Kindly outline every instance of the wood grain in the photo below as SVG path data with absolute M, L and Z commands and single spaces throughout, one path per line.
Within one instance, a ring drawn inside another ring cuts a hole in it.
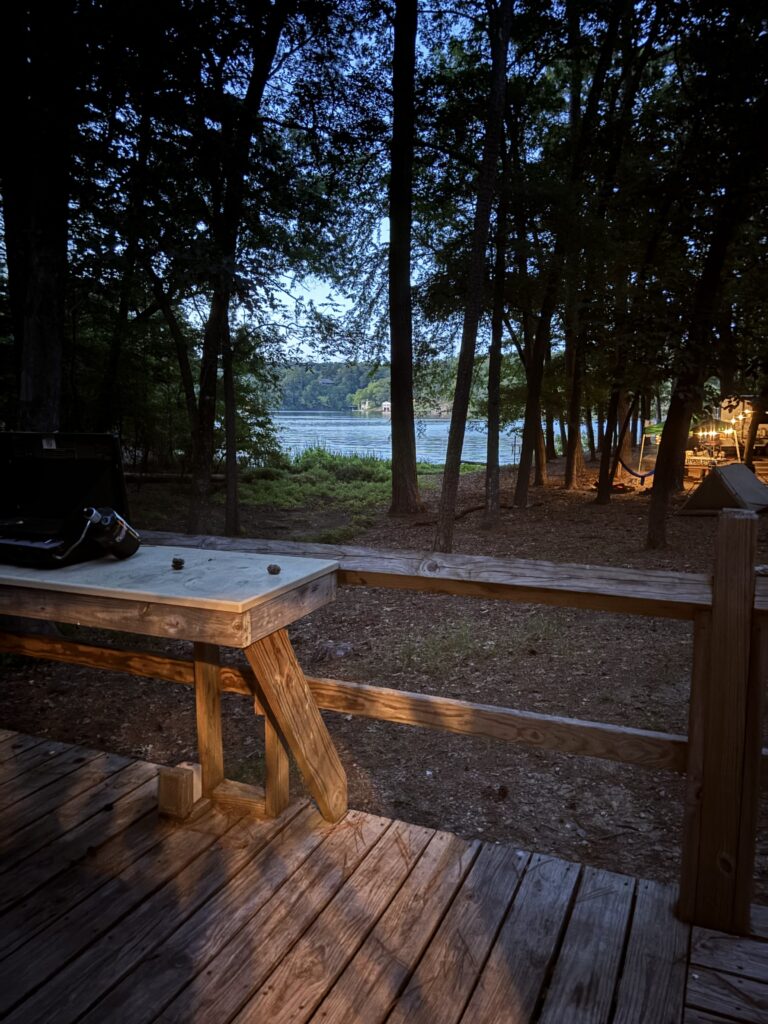
M 359 1020 L 369 1024 L 381 1024 L 387 1017 L 399 993 L 427 947 L 431 937 L 477 855 L 480 844 L 466 842 L 446 833 L 435 834 L 397 896 L 317 1010 L 313 1019 L 320 1024 L 339 1024 Z
M 222 808 L 240 814 L 248 814 L 260 817 L 265 817 L 265 797 L 264 790 L 260 787 L 230 780 L 223 780 L 213 791 L 211 795 L 214 802 Z M 277 815 L 270 815 L 271 818 Z
M 4 873 L 3 886 L 0 890 L 0 914 L 24 901 L 28 895 L 85 857 L 89 851 L 122 832 L 156 808 L 156 769 L 152 766 L 142 766 L 149 770 L 147 779 L 141 785 L 119 797 L 113 804 L 104 806 L 102 812 L 88 818 L 78 826 L 58 836 L 43 849 Z
M 159 1024 L 186 1024 L 197 1017 L 209 1024 L 228 1023 L 264 983 L 301 936 L 327 905 L 390 826 L 387 820 L 351 810 L 342 821 L 331 827 L 322 823 L 328 834 L 290 878 L 290 884 L 282 886 L 263 907 L 235 932 L 217 934 L 215 945 L 205 942 L 178 944 L 179 955 L 173 957 L 162 955 L 159 962 L 160 972 L 175 970 L 175 990 L 178 994 L 157 1019 Z M 276 843 L 276 852 L 279 856 L 280 844 Z
M 601 723 L 588 722 L 369 685 L 330 679 L 305 677 L 318 708 L 357 716 L 529 745 L 564 752 L 596 757 L 653 768 L 685 772 L 687 755 L 687 737 Z M 125 665 L 121 665 L 121 652 L 108 651 L 108 660 L 102 661 L 103 648 L 54 640 L 49 647 L 48 638 L 0 635 L 0 650 L 37 657 L 47 657 L 76 664 L 155 677 L 189 685 L 195 683 L 191 662 L 179 658 L 149 656 L 127 651 Z M 220 691 L 241 694 L 252 698 L 260 691 L 252 673 L 234 666 L 220 668 Z M 763 763 L 768 765 L 768 756 L 763 754 Z
M 117 875 L 137 859 L 158 846 L 170 832 L 172 827 L 154 815 L 148 815 L 130 824 L 122 831 L 108 838 L 83 860 L 72 864 L 63 871 L 47 881 L 3 915 L 0 931 L 0 955 L 4 956 L 20 945 L 27 942 L 101 887 L 107 878 Z
M 768 983 L 750 978 L 744 978 L 703 968 L 690 971 L 687 995 L 687 1001 L 692 1007 L 725 1017 L 729 1020 L 736 1020 L 744 1024 L 764 1024 L 768 1019 Z
M 760 943 L 745 937 L 732 935 L 696 927 L 692 932 L 690 964 L 753 978 L 768 982 L 768 943 Z
M 250 820 L 228 834 L 226 846 L 219 845 L 209 858 L 206 854 L 194 872 L 178 879 L 179 894 L 175 903 L 170 892 L 140 907 L 135 918 L 114 931 L 114 943 L 119 950 L 126 934 L 140 940 L 142 948 L 118 952 L 123 968 L 116 978 L 123 978 L 113 989 L 108 983 L 115 972 L 105 957 L 100 957 L 101 999 L 83 1019 L 87 1024 L 148 1024 L 209 962 L 269 901 L 320 844 L 332 828 L 314 809 L 305 807 L 296 815 L 291 807 L 281 819 Z M 198 1016 L 197 1011 L 186 1017 L 187 1021 Z
M 142 763 L 133 763 L 117 755 L 104 755 L 47 789 L 45 798 L 31 799 L 13 806 L 5 817 L 6 828 L 0 842 L 0 853 L 4 870 L 8 870 L 69 830 L 77 827 L 85 821 L 110 810 L 117 799 L 156 776 L 156 768 Z
M 682 920 L 691 921 L 696 917 L 702 796 L 703 790 L 705 737 L 704 713 L 709 676 L 712 627 L 712 610 L 698 612 L 694 620 L 693 653 L 688 718 L 688 744 L 686 768 L 686 784 L 684 804 L 678 913 Z
M 223 841 L 208 847 L 185 867 L 166 885 L 157 889 L 60 971 L 44 986 L 33 993 L 7 1020 L 11 1024 L 19 1024 L 33 1020 L 54 1020 L 59 1024 L 69 1024 L 81 1018 L 92 1021 L 136 1020 L 126 1002 L 124 1016 L 119 996 L 113 1008 L 114 987 L 145 959 L 189 918 L 202 908 L 257 855 L 285 823 L 277 819 L 272 821 L 237 823 L 225 836 Z M 216 923 L 216 918 L 203 913 L 203 918 L 209 931 Z M 109 992 L 109 999 L 103 1005 L 99 1000 Z M 141 990 L 134 994 L 141 999 Z
M 264 698 L 279 729 L 294 756 L 310 793 L 316 801 L 323 816 L 332 821 L 339 820 L 347 811 L 347 784 L 346 775 L 294 653 L 286 630 L 281 630 L 258 641 L 245 650 L 246 657 L 253 670 Z
M 750 687 L 750 657 L 754 587 L 754 567 L 757 533 L 757 515 L 741 510 L 725 510 L 719 516 L 715 558 L 711 635 L 708 670 L 699 693 L 692 693 L 692 700 L 701 700 L 702 740 L 704 749 L 695 912 L 691 918 L 696 924 L 720 930 L 746 932 L 749 924 L 749 899 L 744 899 L 739 879 L 745 872 L 751 880 L 753 864 L 742 842 L 741 827 L 743 815 L 755 815 L 757 795 L 756 774 L 750 769 L 745 776 L 745 760 L 753 755 L 748 738 L 752 735 L 748 719 L 752 710 L 750 697 L 762 687 Z
M 675 917 L 674 910 L 677 897 L 676 887 L 641 880 L 637 885 L 635 906 L 622 976 L 618 992 L 616 1008 L 613 1024 L 679 1024 L 682 1015 L 686 982 L 686 965 L 690 928 Z
M 4 809 L 27 799 L 37 793 L 41 797 L 40 791 L 67 775 L 91 763 L 101 756 L 97 751 L 83 749 L 67 745 L 65 750 L 45 760 L 16 777 L 0 782 L 0 809 Z M 0 779 L 4 778 L 0 771 Z
M 609 1020 L 631 914 L 635 880 L 625 876 L 587 867 L 584 871 L 562 945 L 538 1024 L 602 1024 Z
M 620 761 L 657 769 L 664 768 L 682 772 L 685 768 L 686 737 L 679 736 L 491 706 L 381 687 L 310 677 L 308 683 L 319 707 L 343 713 L 464 734 L 521 743 L 535 747 Z
M 461 1018 L 462 1024 L 494 1024 L 503 1019 L 531 1021 L 553 961 L 579 876 L 580 866 L 536 853 L 531 859 L 508 914 L 496 939 L 465 1012 Z M 567 1016 L 559 1020 L 572 1020 Z
M 433 834 L 432 830 L 395 822 L 338 893 L 271 974 L 268 980 L 234 1019 L 239 1024 L 268 1021 L 272 1024 L 300 1024 L 307 1021 L 362 942 L 369 930 L 390 903 Z
M 281 554 L 331 559 L 339 564 L 338 581 L 340 585 L 370 586 L 472 596 L 686 619 L 692 617 L 696 609 L 709 607 L 711 603 L 711 582 L 707 575 L 614 567 L 576 565 L 517 559 L 500 559 L 469 555 L 411 551 L 385 551 L 356 547 L 206 536 L 191 536 L 150 531 L 145 536 L 146 542 L 206 549 Z M 765 610 L 768 610 L 768 590 L 765 586 Z
M 459 1019 L 477 980 L 528 860 L 528 854 L 505 847 L 483 847 L 423 957 L 388 1019 L 388 1024 L 455 1024 Z
M 217 833 L 179 829 L 167 835 L 160 850 L 147 853 L 78 904 L 30 941 L 0 963 L 0 1012 L 5 1013 L 103 934 L 112 926 L 161 886 L 170 881 L 203 851 L 216 841 Z
M 180 767 L 160 766 L 158 773 L 158 810 L 160 814 L 180 820 L 185 819 L 191 813 L 194 802 L 194 774 L 192 770 Z
M 224 779 L 224 765 L 221 723 L 221 706 L 219 684 L 219 648 L 215 645 L 195 643 L 194 648 L 194 668 L 197 738 L 202 782 L 202 797 L 210 797 L 213 791 Z

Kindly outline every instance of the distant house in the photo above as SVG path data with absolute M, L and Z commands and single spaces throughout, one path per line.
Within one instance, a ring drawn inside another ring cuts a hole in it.
M 359 407 L 359 411 L 364 412 L 369 412 L 371 404 L 369 400 L 365 399 L 365 400 L 361 401 Z
M 391 414 L 391 401 L 383 401 L 381 408 L 382 413 L 387 414 Z

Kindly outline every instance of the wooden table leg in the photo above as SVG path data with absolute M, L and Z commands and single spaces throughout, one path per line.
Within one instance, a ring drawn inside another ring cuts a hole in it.
M 198 746 L 202 780 L 202 795 L 209 798 L 213 791 L 224 779 L 224 772 L 219 679 L 219 648 L 215 645 L 204 643 L 194 643 L 194 668 Z
M 286 630 L 281 629 L 246 648 L 244 652 L 263 694 L 267 721 L 271 716 L 293 754 L 309 791 L 323 816 L 330 821 L 339 820 L 347 811 L 347 784 L 346 775 L 293 650 Z

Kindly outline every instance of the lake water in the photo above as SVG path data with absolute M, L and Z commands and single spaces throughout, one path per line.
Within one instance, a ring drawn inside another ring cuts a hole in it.
M 309 447 L 320 446 L 334 453 L 366 455 L 386 459 L 391 458 L 391 426 L 389 417 L 373 413 L 345 413 L 322 411 L 283 411 L 274 414 L 273 419 L 278 431 L 281 445 L 292 454 L 297 454 Z M 416 421 L 417 460 L 430 463 L 444 463 L 450 422 L 446 419 L 431 418 Z M 462 455 L 463 461 L 484 463 L 486 459 L 487 430 L 484 421 L 472 420 L 467 423 Z M 501 437 L 500 462 L 505 463 L 517 460 L 518 436 L 510 429 Z

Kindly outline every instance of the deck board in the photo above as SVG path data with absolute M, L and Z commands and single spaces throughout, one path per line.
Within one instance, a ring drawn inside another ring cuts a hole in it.
M 18 803 L 54 783 L 71 773 L 76 772 L 83 766 L 105 755 L 95 751 L 85 751 L 66 745 L 64 750 L 21 773 L 18 777 L 0 782 L 0 810 L 4 809 Z M 40 799 L 39 795 L 34 798 L 36 803 Z
M 677 889 L 498 845 L 469 842 L 431 829 L 352 811 L 334 825 L 306 804 L 293 804 L 278 819 L 262 820 L 215 808 L 184 824 L 167 822 L 156 815 L 156 767 L 134 761 L 99 783 L 93 774 L 106 755 L 0 732 L 0 752 L 14 771 L 22 757 L 28 766 L 16 777 L 34 788 L 0 810 L 0 832 L 15 859 L 0 875 L 0 1017 L 13 1024 L 44 1020 L 104 1024 L 275 1022 L 326 1024 L 453 1024 L 681 1024 L 764 1024 L 768 1019 L 768 942 L 688 927 L 673 916 Z M 44 812 L 20 829 L 16 812 L 37 802 Z M 27 833 L 36 848 L 24 851 L 17 841 Z M 55 751 L 35 765 L 32 754 Z M 766 911 L 755 907 L 758 926 Z
M 583 874 L 574 906 L 552 978 L 540 1024 L 603 1024 L 610 1019 L 613 997 L 617 986 L 626 936 L 631 918 L 635 881 L 628 877 L 587 867 Z

